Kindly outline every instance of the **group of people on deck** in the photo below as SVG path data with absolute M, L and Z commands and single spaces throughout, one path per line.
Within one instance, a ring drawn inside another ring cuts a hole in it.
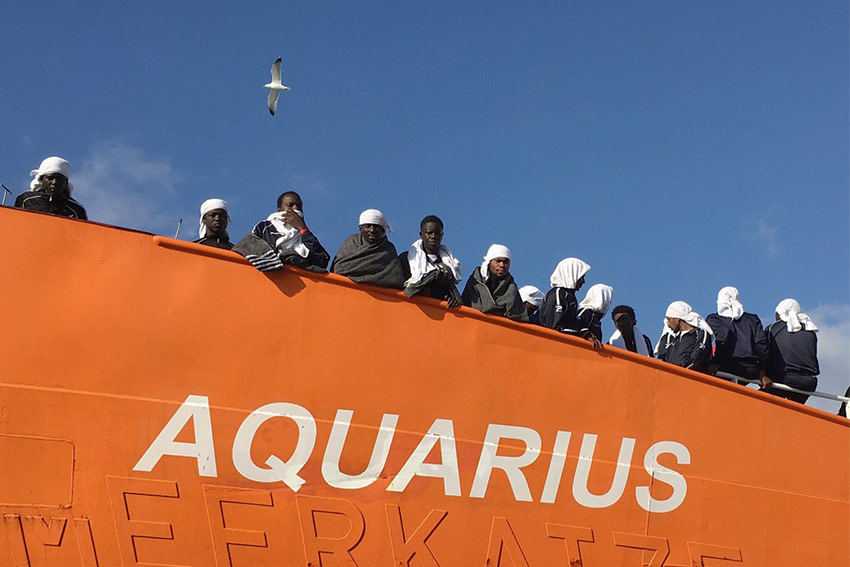
M 400 256 L 387 236 L 391 230 L 383 214 L 377 209 L 363 210 L 358 221 L 358 231 L 345 239 L 333 260 L 306 224 L 302 198 L 292 190 L 279 195 L 276 211 L 260 222 L 236 244 L 231 243 L 227 230 L 230 219 L 226 201 L 212 198 L 201 204 L 197 243 L 238 252 L 260 271 L 279 269 L 288 264 L 316 272 L 330 271 L 347 277 L 356 282 L 403 290 L 407 297 L 418 295 L 446 301 L 449 309 L 464 305 L 486 313 L 541 326 L 588 340 L 594 349 L 602 348 L 602 321 L 612 304 L 613 288 L 600 282 L 590 286 L 581 302 L 576 294 L 585 284 L 590 265 L 575 257 L 560 260 L 550 278 L 551 288 L 545 293 L 531 285 L 519 287 L 510 272 L 511 250 L 502 244 L 492 244 L 467 280 L 462 292 L 457 287 L 462 281 L 461 264 L 442 242 L 445 230 L 441 218 L 429 214 L 420 223 L 420 237 Z M 765 328 L 757 315 L 745 312 L 734 287 L 724 287 L 717 295 L 717 311 L 704 319 L 683 301 L 673 301 L 666 310 L 662 335 L 655 344 L 638 329 L 634 310 L 625 304 L 614 307 L 610 314 L 616 328 L 607 344 L 700 372 L 714 374 L 718 371 L 761 382 L 762 387 L 777 395 L 805 404 L 808 395 L 771 388 L 773 380 L 803 391 L 815 391 L 818 372 L 816 326 L 793 299 L 785 299 L 776 306 L 775 321 Z M 86 210 L 71 197 L 70 166 L 63 158 L 49 157 L 34 171 L 30 189 L 16 198 L 15 207 L 85 220 Z

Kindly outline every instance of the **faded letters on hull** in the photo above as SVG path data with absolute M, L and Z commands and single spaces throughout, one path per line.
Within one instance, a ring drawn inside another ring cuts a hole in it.
M 306 408 L 293 403 L 275 402 L 258 408 L 246 417 L 237 431 L 232 447 L 232 461 L 235 468 L 245 479 L 260 483 L 283 483 L 296 493 L 307 482 L 299 474 L 313 454 L 317 438 L 316 420 Z M 485 499 L 492 472 L 499 469 L 507 477 L 514 499 L 518 502 L 554 503 L 560 488 L 568 449 L 572 436 L 571 432 L 558 431 L 551 456 L 544 486 L 537 498 L 532 494 L 523 469 L 537 460 L 543 449 L 540 433 L 532 428 L 489 423 L 468 498 Z M 206 396 L 190 395 L 176 411 L 132 469 L 149 473 L 164 456 L 196 459 L 199 477 L 218 477 L 209 402 Z M 390 492 L 403 492 L 414 476 L 441 479 L 445 496 L 463 497 L 453 421 L 449 419 L 436 419 L 386 488 Z M 322 478 L 329 487 L 346 490 L 367 488 L 382 476 L 400 416 L 393 414 L 384 414 L 374 442 L 369 462 L 363 473 L 352 475 L 340 471 L 340 460 L 353 415 L 351 410 L 339 409 L 336 414 L 321 465 Z M 647 485 L 636 487 L 634 497 L 641 508 L 651 513 L 669 513 L 681 505 L 687 495 L 687 483 L 683 474 L 659 464 L 659 455 L 672 454 L 679 465 L 689 465 L 691 457 L 687 447 L 675 441 L 659 441 L 649 447 L 642 460 L 647 476 Z M 610 488 L 603 494 L 592 493 L 587 487 L 597 439 L 596 435 L 588 433 L 583 436 L 572 486 L 572 496 L 577 504 L 587 508 L 605 508 L 615 505 L 623 496 L 631 467 L 636 439 L 622 438 L 613 480 Z M 251 447 L 259 428 L 267 421 L 275 417 L 293 420 L 298 426 L 297 444 L 286 460 L 273 454 L 266 459 L 265 466 L 260 466 L 251 458 Z M 669 485 L 673 492 L 664 500 L 656 500 L 650 493 L 650 479 Z M 525 446 L 521 454 L 508 456 L 497 454 L 501 441 L 521 442 Z M 194 442 L 176 441 L 177 436 L 191 421 L 194 429 Z M 426 458 L 438 444 L 440 457 L 439 463 L 426 462 Z

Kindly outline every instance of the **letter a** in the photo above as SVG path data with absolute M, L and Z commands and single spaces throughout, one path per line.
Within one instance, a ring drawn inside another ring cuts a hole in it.
M 217 477 L 217 472 L 208 398 L 204 396 L 189 395 L 162 430 L 132 470 L 150 472 L 156 465 L 162 456 L 168 455 L 172 456 L 191 457 L 197 460 L 199 477 Z M 176 437 L 191 419 L 193 423 L 195 441 L 191 443 L 174 441 Z

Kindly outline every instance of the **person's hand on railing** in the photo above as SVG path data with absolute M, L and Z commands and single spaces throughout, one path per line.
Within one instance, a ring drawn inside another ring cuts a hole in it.
M 767 375 L 762 372 L 759 378 L 761 383 L 760 390 L 766 390 L 771 388 L 773 383 L 771 379 Z

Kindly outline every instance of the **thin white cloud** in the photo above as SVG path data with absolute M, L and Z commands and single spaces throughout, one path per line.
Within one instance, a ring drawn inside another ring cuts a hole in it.
M 818 328 L 818 360 L 821 372 L 818 381 L 818 391 L 843 395 L 850 384 L 850 304 L 831 304 L 822 306 L 806 311 Z M 837 413 L 839 403 L 811 397 L 808 404 L 832 413 Z
M 750 227 L 743 234 L 744 238 L 748 239 L 764 249 L 767 255 L 772 258 L 776 258 L 780 256 L 781 252 L 779 244 L 778 229 L 761 218 L 755 225 L 755 227 Z
M 84 205 L 91 220 L 150 232 L 173 235 L 180 215 L 176 201 L 176 187 L 180 177 L 167 161 L 149 156 L 142 150 L 119 142 L 103 142 L 94 148 L 72 175 L 75 197 Z

